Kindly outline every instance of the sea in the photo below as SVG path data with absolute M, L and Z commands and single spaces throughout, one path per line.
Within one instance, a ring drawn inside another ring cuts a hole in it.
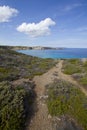
M 87 48 L 63 48 L 65 49 L 55 50 L 17 50 L 17 52 L 22 53 L 24 54 L 33 56 L 43 58 L 48 58 L 59 59 L 63 59 L 78 58 L 87 58 Z

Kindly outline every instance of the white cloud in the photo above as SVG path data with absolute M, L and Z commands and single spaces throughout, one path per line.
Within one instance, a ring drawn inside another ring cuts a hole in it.
M 56 24 L 51 18 L 46 18 L 46 19 L 41 21 L 38 23 L 23 23 L 17 27 L 17 31 L 22 32 L 29 35 L 29 36 L 34 37 L 45 36 L 50 34 L 50 26 L 52 26 Z
M 0 6 L 0 22 L 9 22 L 10 18 L 17 15 L 18 14 L 18 10 L 14 8 L 10 8 L 9 6 Z
M 82 4 L 73 4 L 71 5 L 65 6 L 63 9 L 63 11 L 67 11 L 65 12 L 70 11 L 74 9 L 82 6 Z

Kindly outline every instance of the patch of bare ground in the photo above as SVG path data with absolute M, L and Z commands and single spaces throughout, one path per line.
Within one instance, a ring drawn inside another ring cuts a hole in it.
M 14 80 L 12 83 L 14 86 L 22 84 L 24 82 L 30 82 L 30 80 L 28 79 L 20 78 L 22 79 Z
M 52 119 L 48 112 L 47 106 L 46 105 L 45 100 L 47 97 L 47 95 L 45 95 L 45 86 L 50 83 L 54 81 L 53 80 L 56 78 L 53 76 L 53 74 L 55 71 L 55 67 L 53 68 L 46 73 L 40 76 L 35 76 L 33 80 L 34 81 L 36 85 L 35 90 L 37 95 L 37 99 L 36 101 L 37 105 L 36 108 L 37 106 L 37 111 L 33 117 L 28 128 L 26 129 L 29 130 L 52 130 L 55 128 L 53 128 L 51 119 Z

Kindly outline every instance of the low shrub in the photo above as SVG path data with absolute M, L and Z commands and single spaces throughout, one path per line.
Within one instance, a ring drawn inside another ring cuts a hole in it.
M 71 75 L 73 75 L 71 76 L 81 84 L 84 86 L 86 86 L 87 84 L 87 61 L 84 62 L 78 59 L 79 60 L 75 59 L 77 60 L 73 59 L 68 59 L 70 60 L 65 60 L 63 63 L 63 73 Z
M 66 64 L 68 65 L 65 65 L 63 69 L 65 70 L 63 71 L 66 75 L 67 74 L 71 75 L 75 73 L 80 73 L 81 72 L 81 68 L 79 66 L 75 66 L 71 64 Z
M 8 82 L 4 82 L 0 83 L 0 130 L 23 130 L 25 126 L 25 122 L 27 118 L 27 115 L 29 115 L 29 109 L 34 101 L 34 93 L 32 87 L 31 89 L 32 85 L 33 84 L 30 84 L 22 86 L 18 86 L 14 87 Z M 29 87 L 26 87 L 27 86 Z M 31 116 L 31 113 L 30 114 Z
M 48 92 L 49 98 L 48 96 L 47 104 L 49 112 L 52 116 L 55 116 L 68 115 L 75 119 L 84 129 L 85 130 L 87 130 L 87 97 L 75 86 L 70 83 L 60 80 L 58 80 L 53 83 L 48 85 Z
M 87 85 L 87 77 L 84 77 L 80 79 L 80 83 L 83 85 Z

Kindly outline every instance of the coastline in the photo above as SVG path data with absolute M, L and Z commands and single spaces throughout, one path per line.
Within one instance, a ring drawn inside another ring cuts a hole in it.
M 51 47 L 37 46 L 0 46 L 0 47 L 9 49 L 14 50 L 61 50 L 65 48 L 63 47 Z

